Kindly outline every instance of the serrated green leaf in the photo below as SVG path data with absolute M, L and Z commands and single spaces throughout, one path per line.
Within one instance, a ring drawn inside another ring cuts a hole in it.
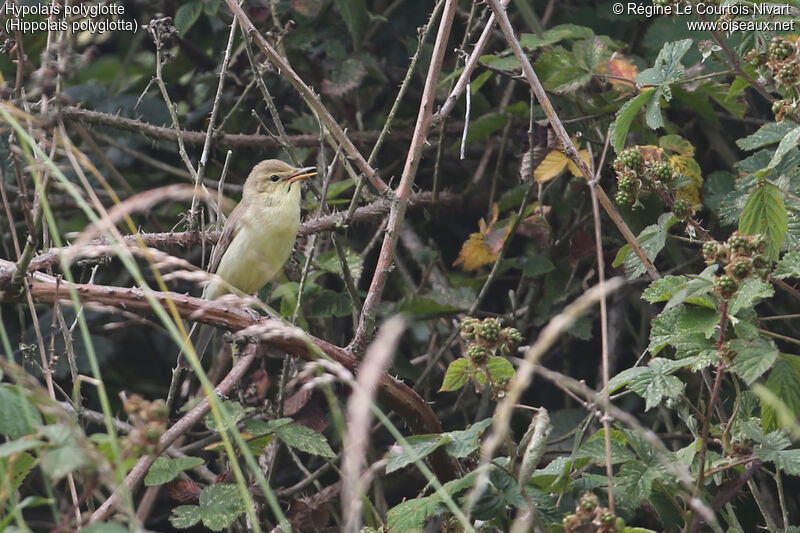
M 800 125 L 787 134 L 780 142 L 779 145 L 766 169 L 770 170 L 778 166 L 778 165 L 787 153 L 796 147 L 800 141 Z
M 19 439 L 0 444 L 0 458 L 7 458 L 25 451 L 39 447 L 46 444 L 44 441 L 36 439 Z
M 508 114 L 492 112 L 481 116 L 471 122 L 467 137 L 467 143 L 475 142 L 485 138 L 494 133 L 502 129 L 508 122 L 509 118 Z
M 2 407 L 0 410 L 0 433 L 7 436 L 12 439 L 16 439 L 34 433 L 36 427 L 42 424 L 42 419 L 34 405 L 23 396 L 17 387 L 6 384 L 0 384 L 0 404 Z
M 204 525 L 215 531 L 220 531 L 230 526 L 239 515 L 245 512 L 245 505 L 237 485 L 220 483 L 207 486 L 199 495 L 199 514 Z
M 467 358 L 459 358 L 449 364 L 439 392 L 450 391 L 457 390 L 466 385 L 475 369 Z
M 337 250 L 333 249 L 320 254 L 316 260 L 317 265 L 322 269 L 328 272 L 342 276 L 343 272 L 342 266 Z M 343 251 L 348 269 L 356 284 L 361 277 L 363 272 L 363 257 L 356 251 L 348 247 L 343 247 Z
M 794 355 L 782 354 L 773 367 L 765 384 L 766 388 L 782 401 L 792 418 L 796 419 L 800 414 L 800 357 Z M 775 408 L 762 400 L 761 404 L 762 412 L 762 426 L 766 433 L 780 428 L 779 420 Z
M 193 505 L 182 505 L 172 509 L 172 513 L 169 519 L 172 526 L 178 529 L 187 529 L 197 524 L 201 520 L 200 507 Z
M 71 428 L 63 424 L 52 424 L 41 428 L 42 432 L 54 446 L 41 454 L 41 468 L 50 478 L 59 479 L 70 473 L 90 464 L 90 460 L 84 449 L 79 445 Z
M 675 292 L 691 280 L 688 276 L 679 276 L 669 275 L 652 282 L 648 288 L 642 294 L 642 299 L 651 303 L 655 303 L 669 300 Z
M 289 424 L 278 427 L 275 431 L 276 436 L 282 440 L 287 445 L 307 453 L 318 455 L 324 457 L 335 457 L 335 454 L 331 448 L 325 436 L 305 426 L 298 424 Z
M 719 313 L 714 309 L 692 307 L 687 309 L 679 315 L 677 322 L 677 326 L 680 332 L 685 333 L 701 333 L 703 337 L 708 338 L 712 336 L 719 322 Z
M 708 175 L 704 181 L 704 204 L 713 212 L 718 212 L 724 199 L 735 189 L 735 178 L 732 173 L 725 171 L 714 171 Z
M 8 467 L 9 461 L 8 457 L 0 458 L 0 478 L 8 480 L 14 490 L 18 489 L 27 476 L 36 464 L 36 459 L 30 454 L 26 452 L 16 454 L 13 460 L 11 472 L 8 472 Z
M 663 398 L 675 398 L 683 392 L 685 383 L 675 376 L 669 375 L 675 369 L 666 360 L 659 358 L 655 358 L 650 361 L 645 371 L 639 373 L 630 379 L 628 386 L 630 389 L 646 400 L 645 411 L 657 406 L 661 402 Z
M 479 445 L 479 439 L 484 432 L 493 422 L 495 418 L 488 418 L 470 425 L 466 430 L 453 431 L 443 434 L 450 439 L 445 448 L 450 455 L 457 458 L 462 458 L 468 456 L 478 449 Z
M 202 13 L 204 8 L 202 0 L 193 0 L 180 6 L 175 13 L 174 23 L 176 28 L 181 35 L 185 36 L 188 31 L 196 22 Z
M 777 264 L 773 273 L 772 277 L 779 279 L 789 278 L 787 277 L 796 278 L 800 278 L 800 252 L 796 251 L 792 251 L 785 254 Z
M 160 485 L 171 481 L 177 477 L 181 472 L 194 468 L 203 464 L 204 460 L 198 457 L 191 457 L 167 458 L 162 456 L 157 458 L 150 468 L 144 481 L 145 486 L 151 486 Z
M 767 241 L 767 256 L 773 260 L 777 260 L 779 253 L 784 241 L 788 227 L 788 216 L 782 193 L 776 188 L 767 184 L 759 184 L 750 194 L 741 216 L 739 230 L 747 235 L 764 234 Z
M 521 259 L 521 269 L 523 274 L 528 277 L 535 277 L 550 272 L 555 269 L 555 267 L 551 260 L 545 256 L 536 254 L 538 255 L 526 256 Z
M 369 17 L 365 0 L 334 0 L 335 5 L 345 23 L 352 38 L 355 47 L 359 48 L 365 33 Z
M 494 383 L 509 383 L 515 377 L 515 371 L 513 366 L 510 361 L 504 357 L 499 356 L 490 357 L 488 364 L 489 375 Z
M 744 310 L 751 308 L 763 299 L 772 297 L 774 294 L 774 289 L 770 284 L 758 278 L 752 279 L 746 280 L 739 288 L 734 296 L 730 301 L 728 307 L 728 314 L 735 315 Z
M 451 442 L 451 437 L 444 435 L 435 434 L 431 435 L 415 435 L 406 438 L 409 450 L 396 444 L 387 455 L 386 473 L 389 474 L 406 466 L 424 458 L 438 448 Z
M 660 103 L 661 97 L 664 93 L 663 88 L 657 88 L 654 93 L 653 97 L 648 101 L 645 116 L 647 126 L 653 130 L 664 127 L 664 123 L 661 111 L 661 107 Z
M 670 213 L 665 213 L 659 217 L 657 224 L 649 225 L 641 231 L 637 238 L 646 256 L 653 261 L 666 244 L 666 238 L 670 227 L 676 222 L 676 218 Z M 646 269 L 644 265 L 635 253 L 625 253 L 624 262 L 628 279 L 634 279 L 646 273 Z M 623 249 L 630 246 L 626 244 Z
M 654 95 L 655 90 L 645 90 L 633 98 L 628 101 L 617 111 L 615 120 L 612 126 L 612 145 L 618 154 L 624 149 L 628 133 L 631 125 L 634 119 L 639 112 L 650 100 Z
M 596 464 L 605 464 L 606 460 L 605 433 L 605 429 L 600 429 L 586 440 L 580 447 L 575 457 L 584 456 L 588 457 Z M 612 429 L 609 434 L 611 445 L 611 464 L 617 464 L 635 459 L 634 455 L 627 447 L 627 440 L 621 431 Z
M 662 47 L 654 64 L 654 66 L 645 70 L 635 77 L 635 82 L 650 85 L 659 85 L 668 84 L 678 80 L 683 76 L 685 70 L 680 61 L 692 45 L 692 39 L 684 39 L 684 40 L 667 43 Z
M 752 341 L 748 341 L 741 339 L 735 339 L 729 342 L 735 354 L 733 362 L 730 368 L 735 373 L 749 386 L 764 373 L 773 366 L 778 357 L 778 351 L 773 342 L 762 338 Z
M 221 403 L 223 404 L 225 413 L 221 413 L 223 422 L 223 428 L 228 429 L 232 428 L 248 414 L 254 410 L 252 407 L 243 407 L 239 402 L 233 401 L 225 401 Z M 218 431 L 220 430 L 214 417 L 213 413 L 208 413 L 204 418 L 204 422 L 209 429 L 213 431 Z
M 438 492 L 430 496 L 412 499 L 401 503 L 391 509 L 387 513 L 387 525 L 390 531 L 415 531 L 421 529 L 428 517 L 445 508 Z M 472 486 L 479 472 L 473 471 L 464 476 L 444 484 L 441 489 L 451 497 Z
M 691 276 L 691 279 L 678 289 L 669 299 L 665 309 L 669 309 L 686 302 L 702 305 L 701 299 L 714 289 L 714 278 L 719 266 L 715 264 L 707 267 L 698 276 Z
M 796 124 L 790 121 L 785 121 L 780 123 L 774 122 L 770 122 L 763 125 L 754 133 L 735 142 L 740 149 L 751 151 L 772 144 L 777 143 L 786 137 L 790 132 L 796 128 Z

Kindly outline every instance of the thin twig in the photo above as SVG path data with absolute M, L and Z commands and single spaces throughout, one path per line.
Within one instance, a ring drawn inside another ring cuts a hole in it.
M 358 328 L 350 346 L 356 351 L 361 351 L 374 326 L 376 308 L 381 298 L 391 266 L 399 233 L 399 228 L 403 220 L 430 125 L 435 95 L 444 56 L 458 2 L 454 0 L 447 0 L 442 16 L 427 75 L 414 132 L 402 174 L 390 212 L 385 236 L 373 277 L 362 310 Z

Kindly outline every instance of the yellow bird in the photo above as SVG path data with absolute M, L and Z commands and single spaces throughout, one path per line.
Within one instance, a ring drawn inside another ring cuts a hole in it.
M 203 298 L 214 300 L 229 292 L 228 286 L 232 286 L 247 294 L 256 293 L 279 273 L 292 251 L 300 224 L 301 181 L 317 174 L 314 167 L 296 168 L 280 160 L 270 159 L 256 164 L 245 181 L 241 200 L 226 222 L 221 237 L 213 251 L 209 265 L 209 272 L 216 273 L 216 278 L 204 289 Z M 202 328 L 199 340 L 196 344 L 196 353 L 202 357 L 213 332 L 213 328 Z

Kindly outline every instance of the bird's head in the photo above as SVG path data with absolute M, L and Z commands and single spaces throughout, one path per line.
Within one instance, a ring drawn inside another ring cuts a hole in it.
M 271 159 L 262 161 L 255 165 L 244 184 L 244 197 L 257 197 L 263 200 L 276 203 L 287 199 L 290 195 L 299 197 L 300 187 L 298 183 L 303 180 L 318 174 L 313 167 L 296 168 L 280 160 Z

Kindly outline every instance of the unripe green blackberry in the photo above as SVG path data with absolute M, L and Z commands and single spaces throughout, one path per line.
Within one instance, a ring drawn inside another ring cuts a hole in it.
M 623 176 L 618 179 L 618 187 L 620 191 L 624 191 L 629 193 L 633 191 L 634 187 L 634 182 L 632 178 L 628 176 Z
M 642 155 L 637 148 L 630 148 L 625 150 L 619 154 L 618 159 L 622 164 L 624 166 L 630 169 L 634 170 L 638 168 L 642 165 L 643 161 Z
M 715 262 L 717 260 L 718 252 L 718 248 L 720 243 L 712 240 L 704 243 L 702 249 L 702 254 L 706 262 L 710 264 Z
M 730 273 L 735 279 L 740 281 L 748 277 L 752 272 L 752 261 L 748 258 L 739 258 L 736 262 L 732 264 L 730 269 Z
M 613 513 L 609 512 L 606 512 L 602 514 L 600 518 L 603 523 L 608 524 L 609 524 L 615 521 L 616 517 Z
M 740 254 L 745 255 L 749 254 L 750 248 L 750 239 L 746 236 L 738 232 L 734 232 L 728 240 L 728 243 L 732 251 L 736 254 Z
M 505 328 L 501 331 L 501 335 L 508 341 L 516 345 L 520 345 L 523 339 L 521 334 L 517 328 L 509 327 Z
M 486 347 L 475 344 L 470 345 L 467 351 L 467 356 L 475 365 L 480 366 L 484 365 L 488 360 L 490 355 L 488 350 Z
M 680 219 L 684 219 L 690 217 L 693 213 L 693 209 L 691 205 L 687 200 L 683 199 L 677 199 L 673 205 L 672 211 L 675 216 Z
M 725 274 L 718 277 L 716 281 L 716 288 L 721 297 L 727 300 L 731 298 L 735 293 L 738 288 L 736 281 L 729 275 Z
M 659 162 L 652 167 L 652 171 L 655 177 L 659 180 L 666 183 L 670 182 L 672 180 L 674 172 L 673 168 L 667 163 Z
M 770 44 L 770 56 L 774 59 L 781 61 L 787 59 L 794 54 L 794 46 L 785 39 L 781 37 L 774 37 Z
M 500 339 L 501 328 L 499 320 L 494 318 L 488 318 L 483 320 L 482 324 L 479 326 L 477 331 L 478 337 L 490 343 L 496 342 Z
M 615 198 L 616 203 L 621 206 L 626 207 L 630 207 L 634 204 L 635 200 L 632 194 L 622 190 L 621 190 L 616 193 Z
M 778 115 L 781 111 L 784 105 L 784 100 L 776 100 L 772 105 L 772 111 L 774 115 Z
M 580 497 L 579 504 L 580 508 L 586 511 L 593 511 L 598 507 L 599 503 L 599 499 L 595 494 L 590 492 L 586 492 Z
M 477 326 L 481 323 L 478 319 L 471 317 L 466 317 L 461 321 L 460 328 L 460 336 L 466 340 L 470 340 L 475 338 Z
M 797 81 L 800 76 L 797 66 L 792 64 L 782 66 L 780 70 L 777 75 L 777 79 L 784 84 L 788 85 L 792 85 Z

